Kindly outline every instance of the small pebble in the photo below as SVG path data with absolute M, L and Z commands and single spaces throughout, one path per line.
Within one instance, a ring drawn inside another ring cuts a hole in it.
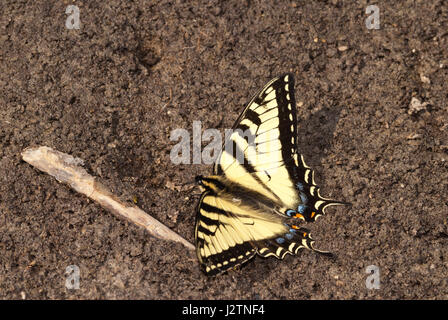
M 418 99 L 416 97 L 412 97 L 409 107 L 408 114 L 414 114 L 419 112 L 420 111 L 425 110 L 428 103 L 423 103 Z
M 414 140 L 422 138 L 422 134 L 421 134 L 413 133 L 415 134 L 411 134 L 406 138 L 409 140 Z
M 422 74 L 421 73 L 420 78 L 421 82 L 428 84 L 432 83 L 431 82 L 429 78 Z

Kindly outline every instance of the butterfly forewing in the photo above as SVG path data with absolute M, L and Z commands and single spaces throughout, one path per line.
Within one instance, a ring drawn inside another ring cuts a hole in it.
M 237 182 L 249 188 L 257 188 L 260 193 L 276 201 L 286 208 L 295 208 L 301 201 L 295 184 L 299 181 L 299 171 L 300 159 L 297 152 L 297 136 L 296 113 L 294 94 L 294 83 L 292 75 L 288 74 L 272 80 L 252 99 L 239 118 L 233 128 L 234 132 L 227 138 L 222 151 L 215 164 L 214 173 L 218 175 L 224 175 L 229 179 Z

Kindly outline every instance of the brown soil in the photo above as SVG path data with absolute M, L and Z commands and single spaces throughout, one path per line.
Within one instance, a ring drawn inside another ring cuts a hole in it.
M 217 1 L 123 1 L 113 0 L 100 2 L 76 1 L 80 9 L 81 29 L 67 30 L 65 8 L 73 1 L 43 1 L 21 2 L 7 0 L 0 3 L 0 299 L 103 299 L 107 298 L 192 299 L 345 299 L 448 298 L 448 76 L 448 5 L 442 1 L 376 1 L 380 11 L 380 30 L 368 30 L 365 25 L 367 1 Z M 202 128 L 230 128 L 248 99 L 271 77 L 287 72 L 296 74 L 296 99 L 304 104 L 299 109 L 299 145 L 307 163 L 313 167 L 323 195 L 354 203 L 352 208 L 335 208 L 312 226 L 317 247 L 335 252 L 335 260 L 305 250 L 284 260 L 256 258 L 242 268 L 211 279 L 200 272 L 196 258 L 188 255 L 182 245 L 156 240 L 141 229 L 108 213 L 96 204 L 22 161 L 19 153 L 28 146 L 45 145 L 84 159 L 89 172 L 101 178 L 117 195 L 133 202 L 192 242 L 198 189 L 184 185 L 197 175 L 210 173 L 210 165 L 175 165 L 170 162 L 170 132 L 177 128 L 192 129 L 193 121 L 202 121 Z M 65 289 L 66 266 L 79 265 L 81 275 L 80 290 Z M 369 264 L 380 267 L 380 290 L 368 290 L 365 284 Z M 413 96 L 426 105 L 420 111 L 409 108 Z

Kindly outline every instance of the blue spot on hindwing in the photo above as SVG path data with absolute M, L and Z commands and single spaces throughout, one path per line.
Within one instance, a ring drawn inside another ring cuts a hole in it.
M 302 203 L 306 204 L 308 200 L 307 196 L 303 193 L 300 193 L 300 196 Z
M 287 214 L 290 218 L 291 217 L 296 214 L 296 211 L 294 210 L 288 209 L 286 212 L 286 216 Z
M 298 207 L 298 212 L 302 214 L 304 214 L 307 206 L 302 204 L 301 203 Z
M 286 237 L 289 241 L 290 240 L 295 236 L 291 233 L 287 233 L 286 235 L 285 233 L 285 239 Z
M 281 237 L 280 237 L 276 239 L 276 242 L 279 244 L 283 244 L 285 241 L 285 239 Z
M 297 187 L 300 191 L 304 191 L 304 187 L 302 183 L 298 182 L 296 185 Z

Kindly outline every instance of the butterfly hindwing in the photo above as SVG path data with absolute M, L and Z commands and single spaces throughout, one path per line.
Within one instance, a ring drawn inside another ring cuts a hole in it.
M 240 194 L 240 198 L 236 198 L 222 190 L 218 195 L 208 192 L 204 193 L 198 207 L 198 221 L 196 228 L 197 255 L 205 272 L 210 275 L 214 275 L 241 264 L 252 258 L 256 253 L 263 257 L 274 256 L 282 260 L 286 254 L 296 254 L 300 248 L 312 248 L 312 241 L 307 230 L 286 222 L 285 218 L 277 214 L 263 204 L 259 204 L 252 198 Z
M 245 232 L 244 227 L 244 223 L 235 217 L 231 212 L 225 211 L 218 198 L 206 191 L 202 196 L 197 211 L 197 220 L 195 234 L 197 255 L 204 271 L 209 275 L 214 275 L 241 264 L 253 257 L 256 253 L 250 238 Z

